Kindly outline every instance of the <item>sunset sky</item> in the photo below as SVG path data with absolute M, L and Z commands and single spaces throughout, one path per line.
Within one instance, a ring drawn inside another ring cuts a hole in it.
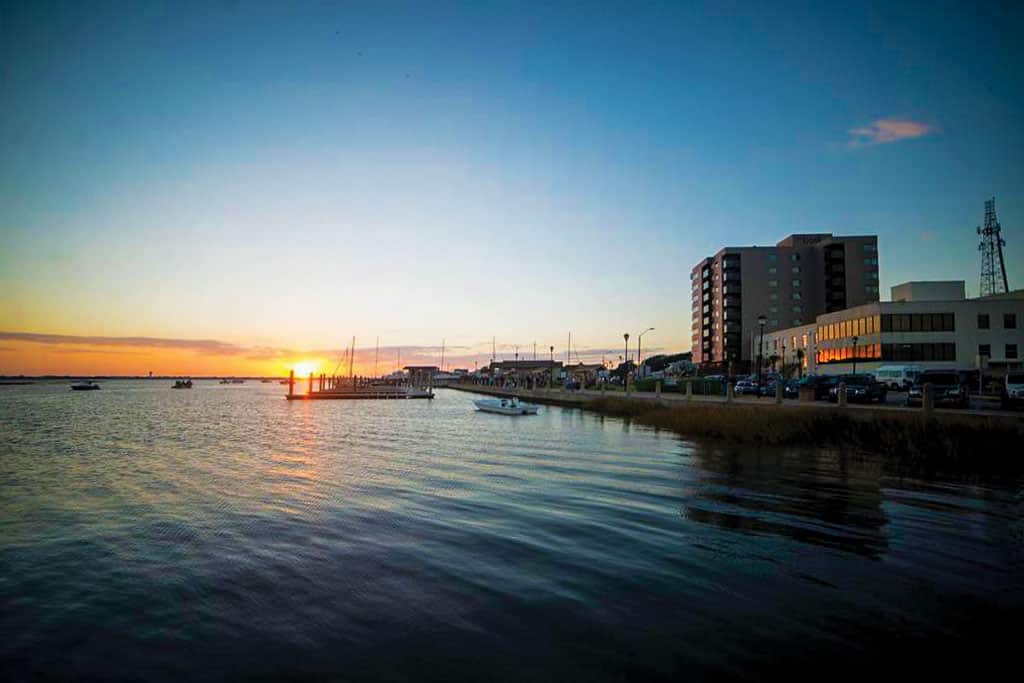
M 772 244 L 792 232 L 878 234 L 882 288 L 911 279 L 965 279 L 971 296 L 978 290 L 977 236 L 985 199 L 996 196 L 1011 288 L 1024 287 L 1024 11 L 1019 3 L 857 4 L 826 10 L 822 3 L 757 3 L 243 2 L 0 2 L 0 374 L 283 374 L 296 361 L 313 360 L 330 372 L 353 335 L 358 338 L 360 370 L 369 371 L 379 336 L 383 371 L 403 362 L 436 362 L 444 338 L 451 366 L 487 361 L 493 335 L 504 357 L 552 346 L 563 359 L 569 330 L 581 359 L 618 359 L 623 333 L 655 327 L 644 339 L 645 353 L 689 349 L 689 270 L 698 260 L 725 245 Z

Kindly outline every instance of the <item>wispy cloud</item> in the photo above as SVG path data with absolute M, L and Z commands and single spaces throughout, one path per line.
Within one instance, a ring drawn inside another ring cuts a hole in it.
M 86 336 L 23 332 L 10 332 L 0 331 L 0 339 L 52 345 L 81 345 L 115 347 L 139 347 L 188 350 L 223 355 L 234 355 L 247 352 L 248 348 L 214 340 L 205 340 L 141 337 Z
M 879 119 L 866 126 L 853 128 L 848 131 L 850 138 L 848 145 L 852 147 L 859 147 L 897 142 L 901 140 L 919 138 L 935 133 L 937 128 L 928 124 L 909 120 L 893 119 Z

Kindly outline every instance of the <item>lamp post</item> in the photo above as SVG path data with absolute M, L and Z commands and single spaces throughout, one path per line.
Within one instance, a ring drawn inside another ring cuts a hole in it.
M 653 327 L 646 329 L 638 335 L 638 349 L 637 362 L 638 373 L 639 371 L 641 360 L 641 349 L 642 337 L 646 332 L 655 330 Z
M 554 369 L 553 360 L 553 355 L 554 347 L 552 344 L 549 348 L 550 356 L 550 364 L 549 371 L 550 377 L 549 386 L 553 386 L 554 375 L 553 374 Z
M 853 367 L 852 367 L 854 376 L 856 373 L 857 348 L 858 340 L 858 336 L 852 336 L 853 348 Z
M 624 348 L 625 358 L 623 367 L 624 371 L 624 388 L 628 389 L 628 385 L 629 373 L 627 365 L 628 363 L 628 347 L 629 333 L 624 333 Z
M 758 355 L 757 380 L 759 386 L 761 383 L 762 375 L 764 340 L 764 333 L 767 320 L 763 314 L 758 317 L 758 324 L 760 328 L 760 339 Z
M 781 349 L 782 350 L 781 357 L 781 369 L 780 374 L 784 376 L 786 375 L 785 368 L 786 358 L 785 354 L 786 348 L 785 344 L 782 344 Z

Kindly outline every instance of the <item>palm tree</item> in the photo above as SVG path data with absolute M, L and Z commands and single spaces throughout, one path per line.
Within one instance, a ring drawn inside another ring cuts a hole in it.
M 798 369 L 798 378 L 802 380 L 802 374 L 803 360 L 806 352 L 802 349 L 797 349 L 796 354 Z

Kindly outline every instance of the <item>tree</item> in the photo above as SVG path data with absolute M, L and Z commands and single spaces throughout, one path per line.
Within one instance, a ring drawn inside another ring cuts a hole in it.
M 805 351 L 802 349 L 797 349 L 796 354 L 798 369 L 798 378 L 802 379 L 803 360 L 805 356 Z

